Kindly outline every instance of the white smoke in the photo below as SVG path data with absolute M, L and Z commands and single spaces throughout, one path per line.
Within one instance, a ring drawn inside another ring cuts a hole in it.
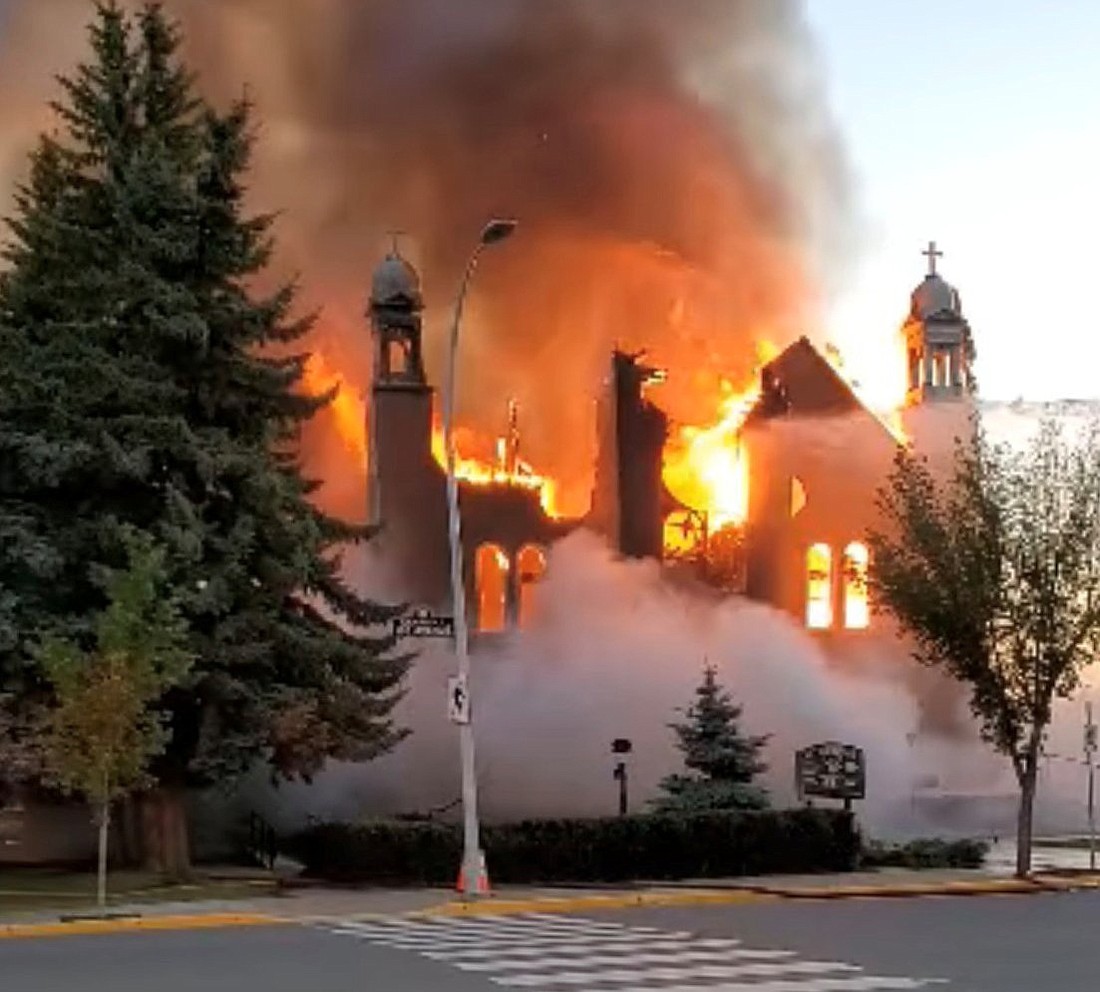
M 674 583 L 655 561 L 621 561 L 594 535 L 581 530 L 552 548 L 547 576 L 537 590 L 537 619 L 532 627 L 476 648 L 472 664 L 481 810 L 489 821 L 543 815 L 611 815 L 618 805 L 610 743 L 616 737 L 631 738 L 631 804 L 636 810 L 656 794 L 660 777 L 681 767 L 668 724 L 691 701 L 705 662 L 717 666 L 720 680 L 743 706 L 746 732 L 769 735 L 766 782 L 777 805 L 794 802 L 793 757 L 796 748 L 832 738 L 864 747 L 868 764 L 868 798 L 856 806 L 863 826 L 877 837 L 938 833 L 1008 834 L 1013 823 L 1015 784 L 1008 764 L 972 734 L 946 737 L 920 731 L 915 683 L 902 646 L 890 632 L 870 633 L 855 650 L 832 657 L 791 616 L 756 603 Z M 445 684 L 456 665 L 448 647 L 424 642 L 397 718 L 413 734 L 391 754 L 367 765 L 332 765 L 312 785 L 288 785 L 266 798 L 266 811 L 285 827 L 306 817 L 339 818 L 457 808 L 459 790 L 457 733 L 445 713 Z M 1050 738 L 1051 758 L 1044 772 L 1037 819 L 1041 830 L 1062 830 L 1080 827 L 1083 768 L 1071 759 L 1080 753 L 1080 701 L 1061 705 Z M 1026 440 L 1041 415 L 1063 413 L 1073 422 L 1084 416 L 1075 403 L 1071 410 L 983 405 L 983 418 L 995 440 Z M 947 449 L 966 418 L 932 410 L 906 425 Z M 357 561 L 353 567 L 368 595 L 393 599 L 382 563 Z
M 618 561 L 595 535 L 579 531 L 552 548 L 547 576 L 538 589 L 538 618 L 532 627 L 475 651 L 472 682 L 482 811 L 488 821 L 548 815 L 611 815 L 618 805 L 610 743 L 615 737 L 631 738 L 630 778 L 632 808 L 639 809 L 656 794 L 661 777 L 682 767 L 668 723 L 691 701 L 705 662 L 717 666 L 720 680 L 743 706 L 746 732 L 771 735 L 765 754 L 770 767 L 765 779 L 777 805 L 794 803 L 793 751 L 808 744 L 835 738 L 865 748 L 868 760 L 868 798 L 858 806 L 862 821 L 875 833 L 911 830 L 915 791 L 929 775 L 926 761 L 949 766 L 962 786 L 972 766 L 970 744 L 913 741 L 917 705 L 891 665 L 883 665 L 881 677 L 847 675 L 827 660 L 817 644 L 791 617 L 763 605 L 672 586 L 656 562 Z M 445 683 L 455 664 L 449 650 L 429 647 L 419 654 L 398 719 L 414 732 L 391 754 L 367 765 L 330 767 L 312 785 L 282 786 L 267 811 L 286 827 L 307 815 L 325 819 L 403 812 L 422 812 L 456 805 L 459 795 L 457 734 L 445 713 Z M 898 649 L 883 640 L 882 651 Z

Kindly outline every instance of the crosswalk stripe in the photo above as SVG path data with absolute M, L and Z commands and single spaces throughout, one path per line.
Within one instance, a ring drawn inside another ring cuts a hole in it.
M 575 956 L 591 955 L 593 951 L 617 961 L 630 960 L 626 956 L 638 953 L 677 952 L 691 949 L 712 950 L 731 950 L 740 946 L 740 941 L 722 938 L 710 938 L 692 939 L 685 935 L 671 938 L 665 937 L 617 943 L 604 941 L 597 945 L 569 943 L 558 946 L 521 945 L 489 949 L 421 952 L 431 959 L 457 963 L 468 960 L 491 959 L 502 966 L 509 966 L 513 963 L 519 968 L 532 959 L 549 953 L 567 960 Z
M 349 930 L 356 935 L 381 945 L 424 951 L 430 950 L 459 952 L 463 950 L 480 951 L 509 950 L 518 946 L 535 947 L 551 950 L 561 946 L 613 944 L 643 947 L 652 942 L 653 938 L 628 934 L 600 936 L 579 934 L 545 935 L 534 935 L 524 939 L 521 945 L 515 937 L 501 934 L 475 938 L 471 937 L 453 938 L 449 936 L 440 937 L 392 935 L 345 924 L 345 931 Z M 672 932 L 671 936 L 687 939 L 691 936 L 686 932 Z
M 622 923 L 590 920 L 580 918 L 567 921 L 525 917 L 506 917 L 494 918 L 447 919 L 445 918 L 372 920 L 369 924 L 380 929 L 395 930 L 429 930 L 435 932 L 451 931 L 476 933 L 488 930 L 506 930 L 525 931 L 536 930 L 562 932 L 590 931 L 597 932 L 621 932 L 625 930 L 640 933 L 660 933 L 660 929 L 648 927 L 628 927 Z
M 459 961 L 451 963 L 462 970 L 488 972 L 513 970 L 525 968 L 535 969 L 576 968 L 590 968 L 628 964 L 632 966 L 639 965 L 714 962 L 727 962 L 733 960 L 779 960 L 794 957 L 794 952 L 784 950 L 724 949 L 697 949 L 689 944 L 683 948 L 664 951 L 650 949 L 625 959 L 622 955 L 597 954 L 585 957 L 558 956 L 532 959 L 522 958 L 507 960 L 494 959 L 489 961 Z
M 615 992 L 908 992 L 926 987 L 929 983 L 921 980 L 875 976 L 854 976 L 850 977 L 829 977 L 821 978 L 724 983 L 714 985 L 638 986 L 616 989 Z M 583 992 L 607 992 L 607 989 L 591 988 Z
M 480 921 L 466 920 L 439 922 L 395 920 L 391 921 L 372 921 L 361 925 L 376 931 L 390 934 L 468 937 L 477 937 L 489 933 L 501 933 L 524 935 L 532 933 L 565 934 L 584 932 L 616 934 L 626 931 L 626 927 L 619 925 L 596 924 L 591 926 L 575 925 L 567 927 L 537 922 L 528 923 L 517 921 Z
M 533 987 L 549 985 L 582 985 L 592 982 L 607 984 L 636 981 L 643 976 L 646 981 L 677 981 L 685 979 L 715 979 L 794 974 L 818 974 L 830 972 L 854 972 L 862 970 L 856 966 L 842 963 L 795 960 L 781 963 L 753 963 L 738 965 L 701 965 L 693 967 L 671 967 L 646 969 L 641 972 L 637 969 L 561 972 L 501 976 L 490 979 L 497 984 L 512 987 Z
M 628 933 L 624 930 L 604 933 L 593 933 L 583 930 L 532 929 L 518 930 L 507 928 L 486 929 L 479 931 L 463 931 L 429 925 L 414 925 L 402 927 L 380 925 L 372 923 L 355 923 L 350 925 L 355 926 L 360 932 L 381 939 L 425 943 L 438 943 L 476 945 L 490 940 L 515 942 L 538 939 L 576 939 L 580 936 L 590 936 L 596 939 L 615 939 Z M 649 935 L 635 935 L 634 939 L 652 938 Z
M 628 927 L 622 923 L 592 920 L 580 918 L 569 918 L 525 915 L 515 917 L 432 920 L 431 925 L 462 930 L 502 929 L 525 930 L 539 929 L 540 930 L 620 932 L 626 930 L 641 933 L 660 933 L 660 929 L 649 927 Z

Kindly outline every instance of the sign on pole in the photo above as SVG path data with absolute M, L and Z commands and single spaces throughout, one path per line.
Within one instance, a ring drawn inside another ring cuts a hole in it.
M 850 800 L 863 799 L 865 795 L 866 777 L 864 753 L 859 747 L 830 741 L 808 747 L 796 752 L 796 783 L 800 797 L 817 797 Z
M 451 722 L 460 725 L 470 724 L 470 704 L 467 684 L 465 676 L 454 676 L 448 678 L 448 715 Z
M 449 616 L 432 614 L 429 610 L 421 608 L 392 621 L 393 636 L 398 639 L 409 638 L 443 638 L 452 639 L 455 634 L 454 616 Z

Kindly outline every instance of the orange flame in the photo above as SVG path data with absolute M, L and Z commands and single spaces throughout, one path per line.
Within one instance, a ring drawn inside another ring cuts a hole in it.
M 555 481 L 537 473 L 528 463 L 517 457 L 510 466 L 506 457 L 507 439 L 502 437 L 497 439 L 495 460 L 489 460 L 462 453 L 464 447 L 468 450 L 476 444 L 474 436 L 470 431 L 459 428 L 455 432 L 456 461 L 455 468 L 456 477 L 466 483 L 483 486 L 511 486 L 538 492 L 544 512 L 557 519 L 561 514 L 556 500 L 557 486 Z M 433 427 L 432 438 L 432 453 L 438 464 L 445 470 L 447 465 L 445 440 L 442 427 Z
M 683 426 L 666 448 L 663 472 L 664 481 L 670 492 L 690 508 L 707 513 L 709 529 L 716 530 L 728 524 L 741 524 L 748 513 L 749 473 L 746 452 L 740 437 L 741 426 L 759 396 L 759 386 L 755 384 L 743 390 L 736 390 L 730 382 L 723 380 L 718 419 L 710 427 Z
M 762 340 L 756 345 L 758 366 L 747 384 L 738 389 L 727 379 L 720 380 L 716 419 L 707 426 L 683 426 L 666 447 L 662 478 L 669 491 L 688 507 L 707 515 L 708 530 L 713 532 L 730 525 L 741 525 L 747 517 L 750 479 L 747 451 L 741 440 L 742 425 L 760 396 L 758 369 L 776 356 L 780 350 L 770 340 Z
M 741 435 L 745 420 L 760 396 L 759 368 L 777 356 L 780 349 L 769 339 L 756 344 L 757 366 L 748 382 L 736 387 L 729 379 L 718 379 L 718 394 L 714 401 L 715 416 L 707 423 L 680 426 L 670 439 L 664 452 L 663 479 L 670 493 L 692 510 L 706 515 L 707 531 L 713 534 L 726 527 L 743 525 L 749 512 L 750 468 Z M 496 438 L 495 443 L 465 427 L 457 427 L 455 436 L 457 477 L 465 483 L 481 486 L 511 486 L 537 493 L 543 510 L 554 519 L 563 517 L 559 481 L 537 471 L 531 464 L 518 457 L 512 436 Z M 308 391 L 316 395 L 337 388 L 337 392 L 327 412 L 343 445 L 365 464 L 367 439 L 365 402 L 342 373 L 332 368 L 323 354 L 314 351 L 306 365 L 303 380 Z M 692 539 L 683 520 L 666 527 L 666 543 L 670 550 L 691 548 Z M 899 408 L 875 414 L 901 445 L 907 443 Z M 447 468 L 443 431 L 438 425 L 433 428 L 430 450 L 440 467 Z M 858 395 L 860 387 L 846 377 L 842 358 L 835 348 L 825 347 L 823 355 Z
M 333 420 L 337 434 L 346 448 L 359 459 L 365 470 L 367 449 L 365 404 L 362 398 L 348 381 L 342 372 L 332 369 L 322 354 L 314 350 L 307 360 L 303 374 L 303 384 L 310 395 L 321 395 L 335 388 L 337 392 L 333 400 L 326 409 Z
M 457 459 L 455 476 L 464 482 L 476 485 L 495 486 L 513 486 L 538 492 L 543 510 L 552 517 L 560 517 L 556 482 L 536 472 L 529 463 L 517 457 L 509 459 L 507 438 L 496 439 L 496 460 L 482 459 L 470 453 L 481 446 L 478 437 L 469 429 L 459 428 L 455 431 Z M 366 411 L 362 397 L 349 383 L 344 374 L 332 368 L 322 352 L 314 351 L 307 361 L 303 374 L 303 386 L 310 395 L 320 395 L 336 389 L 336 394 L 326 411 L 331 418 L 335 432 L 347 450 L 356 456 L 365 467 L 367 446 Z M 446 469 L 446 454 L 442 429 L 438 426 L 433 429 L 431 444 L 433 456 L 442 468 Z

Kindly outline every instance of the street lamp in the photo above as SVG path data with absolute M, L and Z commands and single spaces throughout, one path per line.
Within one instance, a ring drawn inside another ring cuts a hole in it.
M 469 644 L 462 556 L 461 533 L 453 426 L 457 381 L 457 355 L 461 320 L 468 290 L 482 252 L 488 247 L 506 239 L 516 228 L 515 220 L 493 219 L 486 224 L 468 261 L 456 298 L 450 333 L 447 382 L 444 403 L 443 427 L 446 456 L 446 484 L 449 536 L 451 593 L 454 615 L 454 632 L 459 682 L 465 689 L 468 711 L 472 715 L 469 681 Z M 476 893 L 482 866 L 479 836 L 475 751 L 471 717 L 459 724 L 464 839 L 462 873 L 464 895 L 471 896 Z

